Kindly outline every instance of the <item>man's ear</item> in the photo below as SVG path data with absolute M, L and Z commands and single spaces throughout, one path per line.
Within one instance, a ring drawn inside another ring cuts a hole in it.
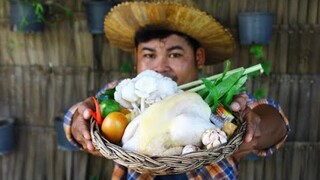
M 205 62 L 205 49 L 201 47 L 197 49 L 196 52 L 195 56 L 196 60 L 196 64 L 198 68 L 202 68 L 204 66 Z

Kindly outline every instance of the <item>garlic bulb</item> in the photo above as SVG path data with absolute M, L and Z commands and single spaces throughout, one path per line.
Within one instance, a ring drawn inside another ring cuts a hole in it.
M 218 128 L 215 127 L 215 128 L 210 129 L 205 131 L 202 136 L 202 142 L 204 146 L 206 146 L 207 149 L 211 149 L 212 148 L 217 147 L 222 144 L 227 142 L 227 137 L 226 133 L 222 131 Z

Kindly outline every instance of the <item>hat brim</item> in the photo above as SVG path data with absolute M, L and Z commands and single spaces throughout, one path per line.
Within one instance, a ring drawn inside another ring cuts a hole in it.
M 124 2 L 112 8 L 111 10 L 105 18 L 104 27 L 106 36 L 110 43 L 126 51 L 132 51 L 135 47 L 134 41 L 135 33 L 141 28 L 147 25 L 158 25 L 166 27 L 171 30 L 172 30 L 184 33 L 197 40 L 206 51 L 206 63 L 207 65 L 221 62 L 233 56 L 235 49 L 235 43 L 231 33 L 211 16 L 202 11 L 191 6 L 177 3 L 163 2 Z

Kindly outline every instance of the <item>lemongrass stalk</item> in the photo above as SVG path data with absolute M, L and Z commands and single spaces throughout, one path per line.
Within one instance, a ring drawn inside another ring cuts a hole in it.
M 182 90 L 186 89 L 199 85 L 203 84 L 202 80 L 197 80 L 195 81 L 181 85 L 178 87 Z M 205 78 L 211 81 L 215 80 L 221 77 L 223 73 L 219 73 L 221 74 L 218 74 Z M 240 68 L 234 69 L 227 72 L 226 75 L 227 76 L 235 73 L 243 69 L 242 67 Z
M 195 81 L 181 85 L 179 87 L 181 90 L 188 89 L 187 91 L 194 92 L 196 92 L 206 87 L 203 84 L 202 80 L 198 80 L 196 81 Z M 262 64 L 259 64 L 246 68 L 243 74 L 249 74 L 253 72 L 260 71 L 260 73 L 263 73 L 263 69 L 261 65 Z M 208 77 L 207 78 L 208 80 L 213 81 L 221 77 L 223 73 L 222 73 Z M 241 68 L 234 69 L 227 72 L 226 75 L 227 76 L 228 76 L 237 72 L 243 70 L 242 66 Z M 191 89 L 189 89 L 190 87 Z M 195 86 L 197 87 L 194 87 Z

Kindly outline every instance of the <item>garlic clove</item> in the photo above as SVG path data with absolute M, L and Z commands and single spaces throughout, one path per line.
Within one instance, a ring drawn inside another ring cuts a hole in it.
M 210 142 L 212 142 L 218 139 L 219 135 L 217 132 L 211 132 L 209 138 Z
M 205 147 L 208 149 L 214 148 L 213 147 L 212 143 L 209 144 Z
M 182 153 L 183 154 L 185 154 L 198 151 L 199 149 L 200 151 L 200 148 L 194 145 L 187 145 L 183 148 Z
M 207 145 L 210 143 L 210 139 L 209 138 L 210 134 L 206 133 L 205 132 L 202 136 L 202 144 L 206 146 Z
M 218 147 L 221 143 L 218 139 L 216 140 L 211 143 L 213 148 Z

